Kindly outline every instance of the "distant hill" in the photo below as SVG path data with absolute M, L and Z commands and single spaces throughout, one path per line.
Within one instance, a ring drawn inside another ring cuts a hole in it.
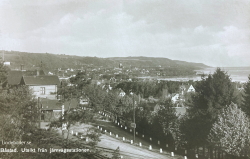
M 11 69 L 20 69 L 20 66 L 23 65 L 25 70 L 26 69 L 38 68 L 41 64 L 45 70 L 51 70 L 59 68 L 67 68 L 80 69 L 83 67 L 100 67 L 109 68 L 118 67 L 120 63 L 125 67 L 162 67 L 167 68 L 165 67 L 180 68 L 189 68 L 194 70 L 209 67 L 205 65 L 200 63 L 194 63 L 182 61 L 172 60 L 165 58 L 141 57 L 143 56 L 137 57 L 112 57 L 108 58 L 88 57 L 68 55 L 61 54 L 41 53 L 32 53 L 13 51 L 5 51 L 4 60 L 11 63 Z
M 119 62 L 123 64 L 123 66 L 127 66 L 132 65 L 130 66 L 145 67 L 182 67 L 197 68 L 202 69 L 200 68 L 205 68 L 210 67 L 201 63 L 194 63 L 182 61 L 175 60 L 171 60 L 167 58 L 151 57 L 146 57 L 140 56 L 138 57 L 114 57 L 106 58 L 117 62 Z

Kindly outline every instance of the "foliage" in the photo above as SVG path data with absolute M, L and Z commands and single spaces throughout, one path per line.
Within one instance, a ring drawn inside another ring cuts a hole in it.
M 178 117 L 176 115 L 176 110 L 173 106 L 173 104 L 171 100 L 167 100 L 161 103 L 160 104 L 160 109 L 158 111 L 156 116 L 159 120 L 159 122 L 163 128 L 163 132 L 167 134 L 170 133 L 171 133 L 171 127 L 170 127 L 175 120 L 177 120 Z
M 180 128 L 181 125 L 184 120 L 184 118 L 182 117 L 178 117 L 178 118 L 171 122 L 169 126 L 169 131 L 174 141 L 175 148 L 176 147 L 183 147 L 185 146 L 187 142 L 183 133 Z
M 103 104 L 104 110 L 106 110 L 112 113 L 115 113 L 116 107 L 118 105 L 119 99 L 118 101 L 118 96 L 115 92 L 111 91 L 110 91 L 106 94 L 105 95 L 105 99 L 104 97 Z
M 91 80 L 89 80 L 85 72 L 81 72 L 79 71 L 76 75 L 75 77 L 72 77 L 71 76 L 70 81 L 72 84 L 76 84 L 78 89 L 81 90 L 83 89 L 83 87 L 91 83 Z
M 221 113 L 218 117 L 217 121 L 214 123 L 212 128 L 208 137 L 209 142 L 214 145 L 218 147 L 220 147 L 229 154 L 236 156 L 241 156 L 242 154 L 246 154 L 246 151 L 250 149 L 250 143 L 249 145 L 250 139 L 249 135 L 250 133 L 250 121 L 246 116 L 244 112 L 235 104 L 232 103 L 229 107 L 224 108 Z
M 187 146 L 187 148 L 193 148 L 197 146 L 202 146 L 206 144 L 207 143 L 206 138 L 212 126 L 210 119 L 212 117 L 207 114 L 202 114 L 204 115 L 198 115 L 191 117 L 187 115 L 183 117 L 185 119 L 183 119 L 184 121 L 180 123 L 180 127 L 179 127 L 182 134 L 184 134 L 184 141 L 187 141 L 187 144 L 184 146 Z
M 74 86 L 62 86 L 58 88 L 57 94 L 62 97 L 61 98 L 61 99 L 63 102 L 68 101 L 73 98 L 79 98 L 80 96 L 80 95 L 77 90 Z
M 228 105 L 233 101 L 233 103 L 236 99 L 234 95 L 234 89 L 230 77 L 227 73 L 218 68 L 214 73 L 196 84 L 196 93 L 192 94 L 190 99 L 185 103 L 189 108 L 187 112 L 188 116 L 187 116 L 185 121 L 181 126 L 182 131 L 185 136 L 186 140 L 188 141 L 188 145 L 192 147 L 197 146 L 201 146 L 207 143 L 206 139 L 213 124 L 217 118 L 220 111 Z
M 24 139 L 26 138 L 33 133 L 37 124 L 38 118 L 38 110 L 36 106 L 36 102 L 33 100 L 31 95 L 30 94 L 30 90 L 26 87 L 18 87 L 20 88 L 16 88 L 12 89 L 8 94 L 2 93 L 0 95 L 0 106 L 1 110 L 0 115 L 0 137 L 2 141 L 28 141 Z M 4 153 L 0 153 L 0 157 L 8 158 L 13 156 L 15 153 L 6 154 Z M 4 145 L 4 147 L 9 148 L 15 148 L 19 145 Z
M 205 79 L 204 79 L 199 83 L 197 84 L 196 88 L 196 92 L 198 93 L 193 99 L 193 106 L 191 106 L 190 112 L 193 112 L 193 114 L 200 113 L 204 113 L 208 112 L 212 117 L 214 120 L 217 116 L 219 111 L 227 105 L 228 105 L 233 101 L 234 103 L 235 99 L 233 95 L 234 91 L 234 89 L 231 80 L 228 74 L 219 68 L 215 71 L 215 73 L 211 75 L 210 75 Z
M 0 82 L 1 84 L 6 81 L 7 77 L 7 67 L 5 66 L 4 65 L 1 61 L 0 64 Z
M 250 74 L 248 77 L 248 81 L 245 86 L 244 90 L 244 94 L 243 99 L 242 109 L 246 114 L 248 117 L 249 119 L 250 117 Z
M 102 110 L 102 107 L 103 101 L 105 97 L 106 92 L 96 85 L 94 84 L 89 84 L 91 85 L 86 85 L 82 90 L 84 94 L 85 95 L 90 99 L 90 103 L 89 104 L 92 108 L 94 111 L 101 110 Z
M 30 159 L 49 158 L 61 159 L 62 158 L 93 158 L 95 152 L 93 147 L 100 141 L 100 132 L 94 128 L 89 128 L 86 136 L 91 140 L 89 143 L 85 143 L 79 140 L 68 140 L 68 135 L 66 140 L 60 135 L 58 135 L 58 129 L 53 128 L 51 127 L 48 131 L 44 130 L 38 128 L 39 118 L 40 114 L 37 105 L 37 101 L 35 101 L 30 91 L 27 87 L 21 87 L 14 88 L 7 93 L 0 93 L 0 106 L 1 110 L 0 115 L 0 140 L 5 141 L 25 141 L 25 144 L 8 144 L 2 145 L 2 148 L 17 148 L 18 152 L 16 153 L 0 153 L 0 158 L 11 158 L 15 159 L 24 158 Z M 54 122 L 51 124 L 58 127 L 62 127 L 62 121 L 68 123 L 67 128 L 70 128 L 70 125 L 74 124 L 77 122 L 82 122 L 87 123 L 93 119 L 93 113 L 88 111 L 84 111 L 81 109 L 74 111 L 67 111 L 64 115 L 64 120 L 62 117 L 60 121 Z M 93 152 L 71 153 L 49 153 L 50 148 L 71 148 L 88 149 Z M 45 148 L 48 152 L 39 153 L 25 153 L 21 152 L 20 148 L 31 148 L 36 150 L 37 152 L 38 148 Z M 32 144 L 27 144 L 28 141 Z

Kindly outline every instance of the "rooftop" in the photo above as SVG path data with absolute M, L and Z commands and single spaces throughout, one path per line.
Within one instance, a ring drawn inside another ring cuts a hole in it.
M 29 85 L 60 85 L 60 82 L 58 76 L 52 76 L 54 75 L 48 76 L 50 75 L 46 75 L 42 76 L 23 76 L 22 81 L 21 80 L 22 84 Z

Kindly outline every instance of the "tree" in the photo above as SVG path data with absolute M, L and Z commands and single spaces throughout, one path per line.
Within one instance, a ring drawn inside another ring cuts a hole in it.
M 50 127 L 50 128 L 55 127 L 62 127 L 63 124 L 67 125 L 66 126 L 67 135 L 66 140 L 66 145 L 63 146 L 68 146 L 69 142 L 69 135 L 71 126 L 77 123 L 77 122 L 82 123 L 87 123 L 91 121 L 93 121 L 93 117 L 94 115 L 92 111 L 90 110 L 84 110 L 79 108 L 77 109 L 73 109 L 65 111 L 63 115 L 62 115 L 58 121 L 55 121 L 51 122 Z M 95 131 L 96 128 L 92 129 L 90 129 L 88 134 L 87 136 L 93 141 L 91 145 L 91 146 L 95 146 L 99 140 L 100 133 L 99 133 Z M 64 131 L 62 131 L 63 133 L 64 136 Z
M 188 142 L 189 146 L 193 147 L 196 146 L 202 146 L 207 143 L 206 139 L 213 124 L 216 120 L 220 111 L 232 102 L 233 102 L 237 99 L 234 96 L 234 88 L 230 78 L 228 74 L 219 68 L 217 70 L 211 75 L 206 78 L 203 77 L 201 81 L 196 83 L 196 93 L 192 94 L 190 99 L 185 103 L 189 108 L 187 111 L 187 116 L 185 121 L 182 125 L 181 128 L 186 137 L 185 137 Z
M 59 96 L 60 95 L 61 96 L 61 100 L 64 102 L 68 101 L 73 98 L 78 98 L 80 97 L 80 93 L 78 93 L 78 89 L 77 91 L 76 87 L 72 86 L 68 86 L 64 85 L 60 87 L 57 92 Z
M 12 89 L 8 94 L 2 93 L 0 95 L 0 110 L 1 108 L 0 117 L 0 137 L 2 141 L 30 141 L 26 139 L 28 139 L 30 135 L 32 135 L 38 124 L 38 109 L 36 105 L 36 103 L 32 97 L 30 91 L 27 87 L 18 87 L 20 88 L 16 88 Z M 0 157 L 6 158 L 10 158 L 14 156 L 15 153 L 0 153 Z M 3 145 L 7 148 L 16 148 L 20 145 Z
M 241 106 L 243 111 L 245 112 L 249 119 L 250 117 L 250 74 L 248 77 L 248 82 L 246 84 L 244 89 L 243 102 L 242 106 Z
M 230 78 L 228 74 L 219 68 L 217 68 L 217 69 L 214 73 L 214 74 L 208 76 L 208 78 L 204 79 L 199 83 L 197 84 L 196 89 L 197 94 L 193 99 L 193 105 L 189 107 L 192 108 L 189 110 L 198 113 L 204 113 L 208 112 L 212 117 L 214 120 L 217 116 L 219 111 L 220 110 L 228 105 L 233 101 L 234 102 L 235 101 L 235 97 L 233 96 L 234 92 L 234 88 Z
M 0 64 L 0 84 L 1 84 L 6 81 L 7 77 L 7 67 L 5 66 L 4 65 L 1 61 Z
M 70 80 L 70 81 L 72 84 L 76 84 L 78 89 L 81 90 L 83 89 L 83 87 L 91 83 L 91 80 L 89 80 L 85 72 L 78 72 L 75 77 L 71 77 Z
M 182 117 L 177 116 L 179 117 L 177 118 L 171 122 L 169 127 L 171 128 L 169 128 L 170 134 L 171 134 L 174 141 L 175 148 L 176 147 L 183 147 L 185 146 L 187 141 L 186 140 L 183 133 L 182 132 L 180 128 L 181 124 L 184 120 L 184 118 Z
M 93 148 L 99 140 L 100 133 L 98 129 L 94 128 L 90 128 L 87 133 L 87 137 L 90 139 L 90 143 L 86 144 L 79 140 L 65 140 L 62 136 L 58 135 L 58 130 L 51 128 L 49 131 L 40 129 L 38 127 L 38 122 L 40 121 L 38 118 L 40 115 L 38 106 L 36 101 L 31 94 L 31 91 L 27 87 L 23 86 L 19 86 L 18 88 L 14 88 L 8 93 L 0 93 L 0 136 L 0 141 L 25 141 L 25 144 L 5 144 L 0 148 L 17 148 L 18 153 L 0 153 L 0 158 L 11 158 L 15 159 L 24 158 L 30 159 L 39 158 L 53 158 L 57 159 L 66 158 L 68 159 L 73 158 L 94 158 L 93 156 L 95 152 L 87 153 L 83 152 L 81 153 L 24 153 L 20 151 L 20 148 L 33 148 L 31 149 L 44 148 L 49 152 L 49 148 L 55 147 L 60 148 L 70 148 L 89 149 Z M 52 124 L 62 127 L 62 122 L 68 123 L 68 129 L 73 124 L 77 122 L 82 122 L 86 123 L 94 118 L 91 112 L 80 109 L 76 111 L 69 111 L 65 112 L 64 119 L 62 117 L 60 122 L 53 122 Z M 31 142 L 31 144 L 27 144 L 27 142 Z
M 171 100 L 169 99 L 170 100 L 165 100 L 165 101 L 160 103 L 160 110 L 158 110 L 157 115 L 157 116 L 159 119 L 159 123 L 162 125 L 164 133 L 171 133 L 171 127 L 170 127 L 173 121 L 174 122 L 177 118 L 176 114 L 176 110 L 173 106 L 173 104 Z
M 90 99 L 90 105 L 95 111 L 100 110 L 102 110 L 103 106 L 103 101 L 105 97 L 105 95 L 107 92 L 101 89 L 101 88 L 94 84 L 89 84 L 91 85 L 86 85 L 82 90 L 86 96 Z
M 223 108 L 215 123 L 214 123 L 212 128 L 208 137 L 208 141 L 215 146 L 220 147 L 226 152 L 229 154 L 236 156 L 240 156 L 247 153 L 245 152 L 250 149 L 249 145 L 250 139 L 249 135 L 250 133 L 250 122 L 246 115 L 245 114 L 237 105 L 232 103 L 228 106 L 230 107 Z
M 103 104 L 104 110 L 108 111 L 114 114 L 114 112 L 118 103 L 119 99 L 118 101 L 118 95 L 112 91 L 109 91 L 105 96 L 104 101 L 103 99 Z

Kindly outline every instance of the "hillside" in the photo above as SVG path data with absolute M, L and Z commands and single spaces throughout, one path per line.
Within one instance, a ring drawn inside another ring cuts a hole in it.
M 111 68 L 118 67 L 120 63 L 125 67 L 156 67 L 169 68 L 167 67 L 176 68 L 188 68 L 192 70 L 208 67 L 206 65 L 198 63 L 193 63 L 182 61 L 171 60 L 167 58 L 163 58 L 141 57 L 113 57 L 109 58 L 87 57 L 82 56 L 64 55 L 60 54 L 42 53 L 32 53 L 13 51 L 5 51 L 4 57 L 5 61 L 11 62 L 11 69 L 20 69 L 20 65 L 24 65 L 24 69 L 30 69 L 38 67 L 42 64 L 45 70 L 51 70 L 59 68 L 68 68 L 79 69 L 89 67 L 93 68 L 96 67 Z
M 123 66 L 127 66 L 132 65 L 130 66 L 145 67 L 181 67 L 198 68 L 203 68 L 210 67 L 200 63 L 195 63 L 187 62 L 183 61 L 171 60 L 167 58 L 151 57 L 145 57 L 139 56 L 141 57 L 116 57 L 106 58 L 108 59 L 119 62 L 123 64 Z

